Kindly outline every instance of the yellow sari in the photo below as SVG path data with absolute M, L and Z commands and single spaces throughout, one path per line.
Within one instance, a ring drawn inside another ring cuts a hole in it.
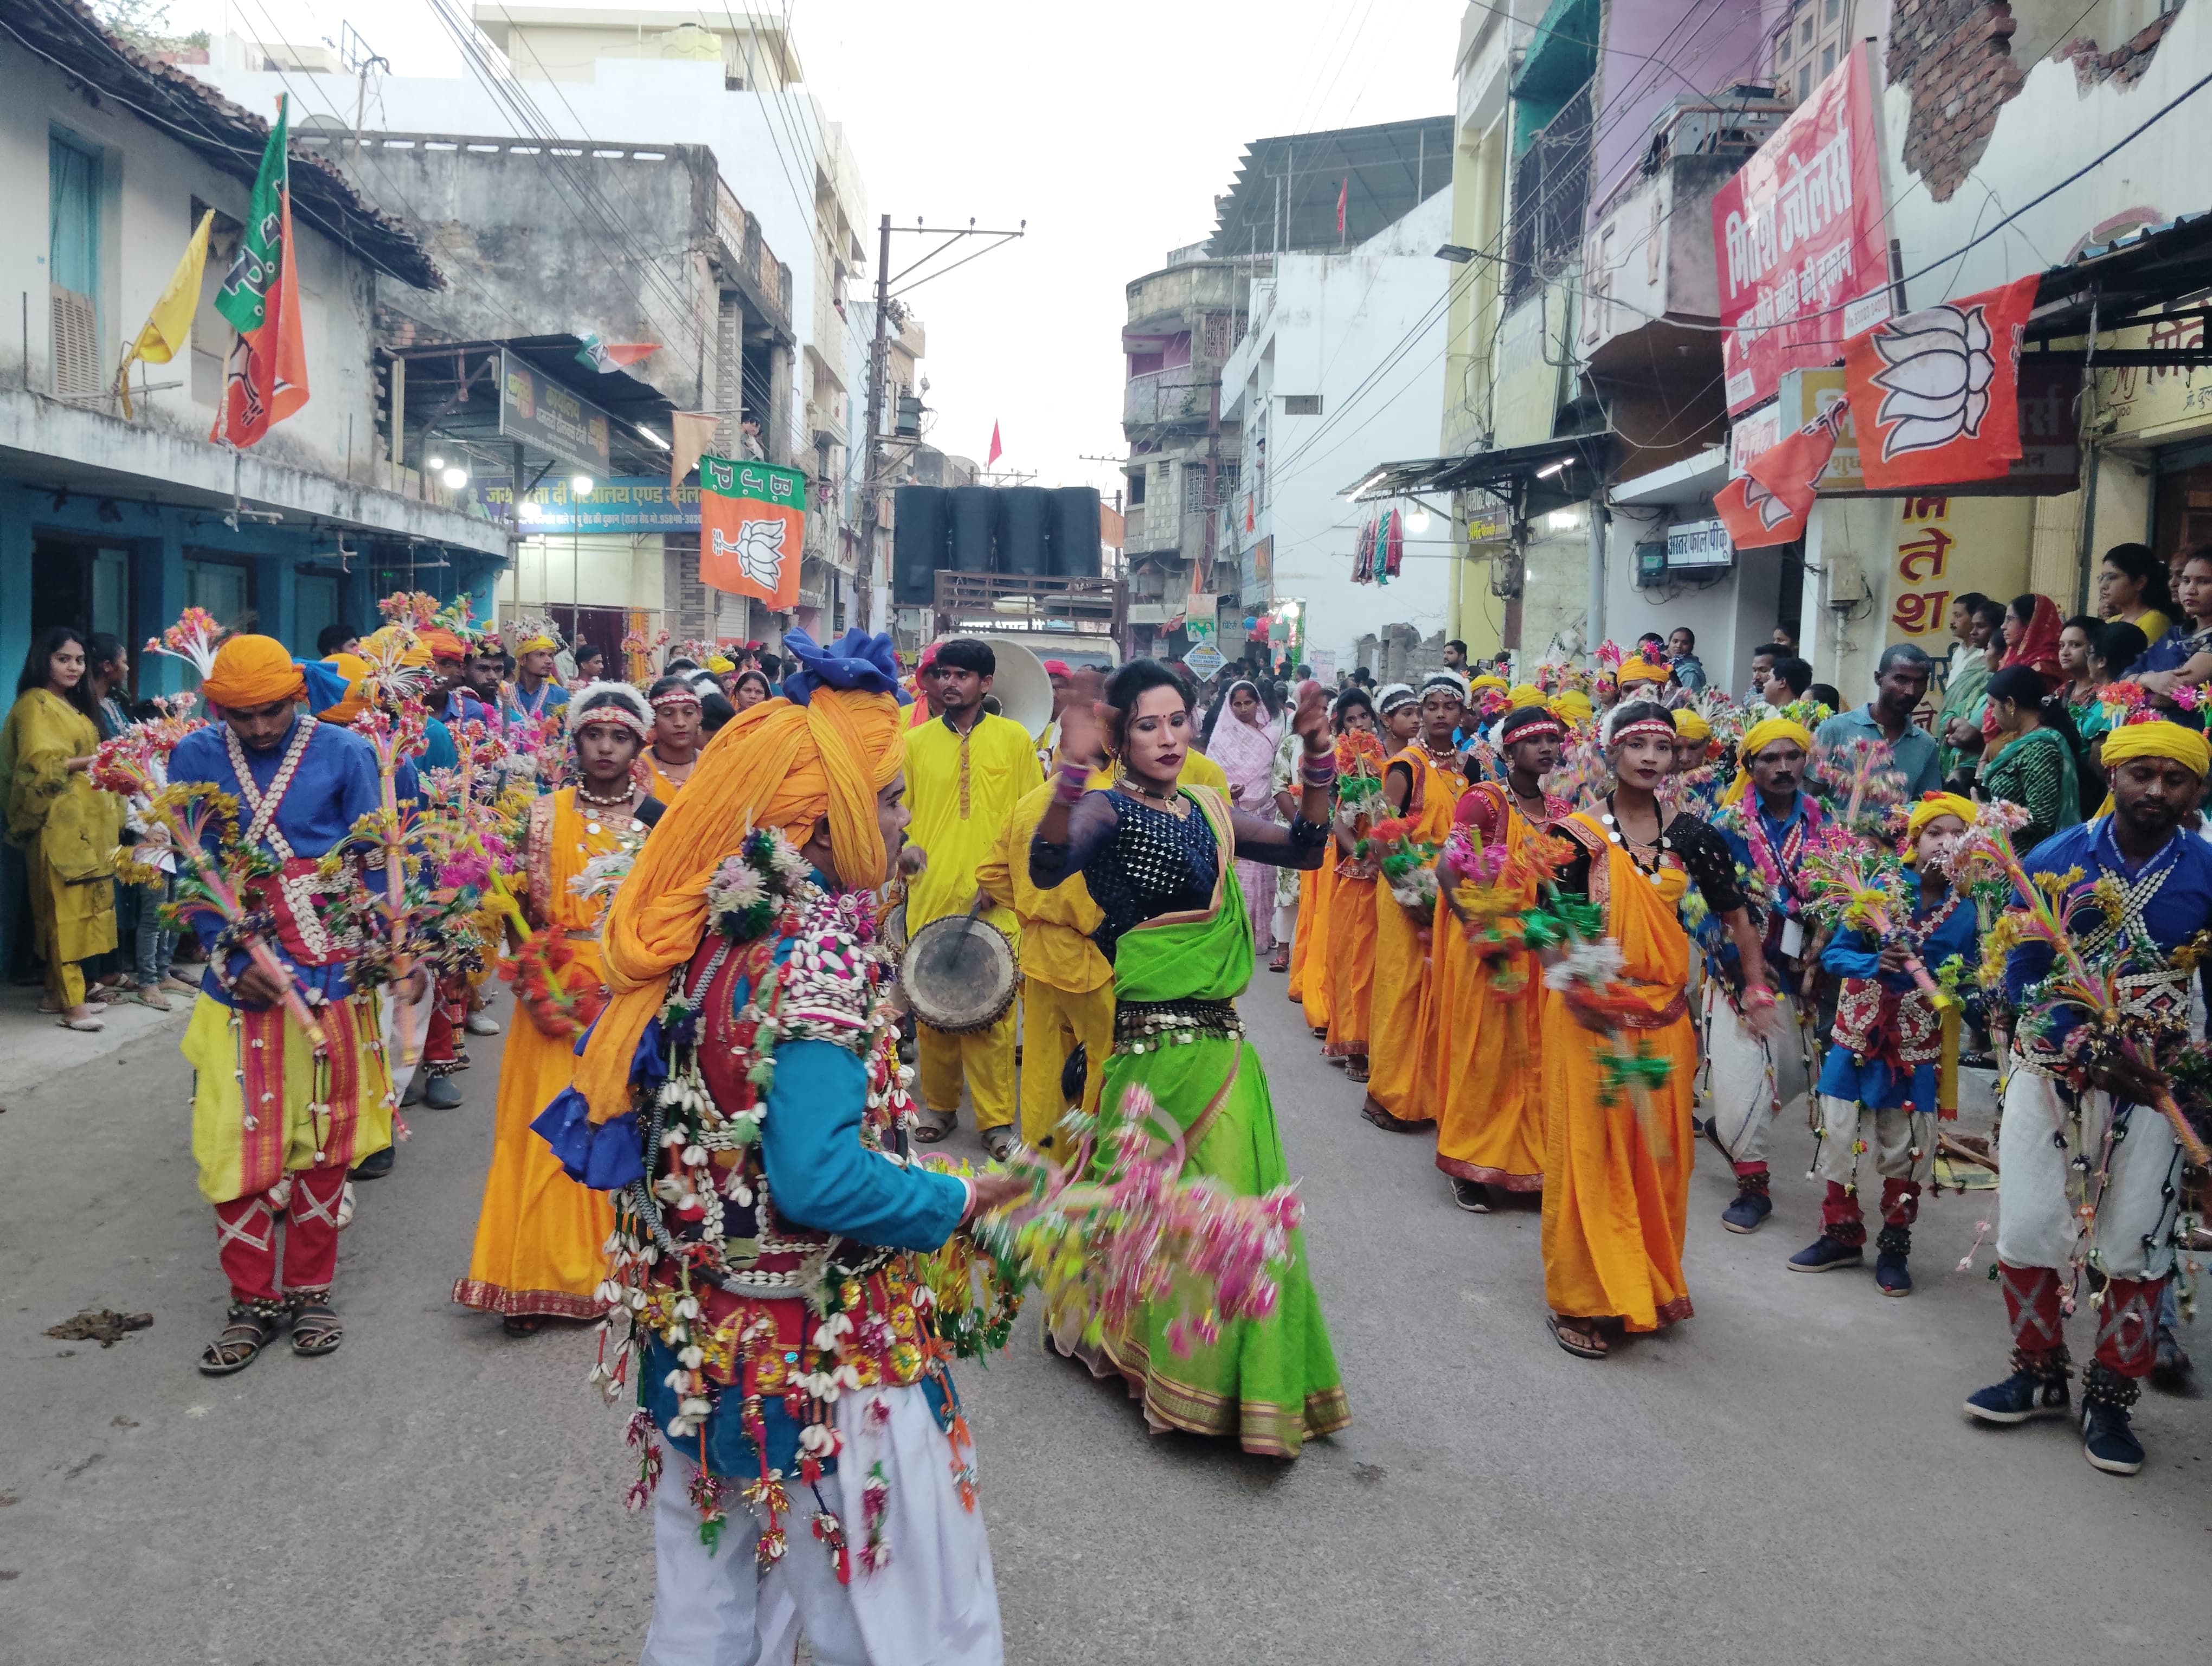
M 1620 1317 L 1630 1331 L 1648 1331 L 1689 1316 L 1692 1310 L 1681 1265 L 1692 1152 L 1690 1123 L 1697 1046 L 1685 996 L 1690 946 L 1678 915 L 1689 876 L 1673 855 L 1663 855 L 1656 885 L 1588 812 L 1577 812 L 1558 828 L 1591 851 L 1589 901 L 1605 909 L 1607 933 L 1623 952 L 1623 977 L 1639 992 L 1649 1012 L 1630 1031 L 1645 1049 L 1671 1056 L 1674 1073 L 1639 1105 L 1625 1094 L 1606 1104 L 1599 1055 L 1607 1039 L 1582 1026 L 1562 998 L 1544 1002 L 1540 1020 L 1545 1134 L 1541 1240 L 1547 1302 L 1555 1313 L 1576 1318 Z
M 1431 1122 L 1436 1116 L 1436 1013 L 1433 1008 L 1429 944 L 1422 939 L 1425 930 L 1433 941 L 1434 912 L 1418 921 L 1379 879 L 1374 887 L 1375 931 L 1370 1038 L 1374 1066 L 1368 1090 L 1370 1100 L 1395 1121 L 1414 1126 Z M 1403 750 L 1389 762 L 1407 764 L 1412 775 L 1409 799 L 1401 817 L 1413 824 L 1409 836 L 1416 842 L 1440 845 L 1449 834 L 1456 803 L 1468 785 L 1463 775 L 1438 768 L 1418 743 Z
M 453 1287 L 453 1298 L 465 1306 L 507 1316 L 542 1315 L 579 1319 L 598 1318 L 604 1308 L 594 1293 L 605 1275 L 605 1246 L 614 1227 L 611 1200 L 570 1179 L 546 1142 L 532 1132 L 530 1122 L 570 1083 L 574 1067 L 574 1038 L 548 1037 L 518 1002 L 512 1015 L 500 1071 L 493 1154 L 468 1273 Z M 592 857 L 616 850 L 622 837 L 615 824 L 586 818 L 568 787 L 532 805 L 526 854 L 532 917 L 541 926 L 563 927 L 578 959 L 597 976 L 601 967 L 599 929 L 607 899 L 577 897 L 568 885 Z

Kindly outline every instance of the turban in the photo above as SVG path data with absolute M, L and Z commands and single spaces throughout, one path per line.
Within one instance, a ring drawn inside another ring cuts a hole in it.
M 349 725 L 368 705 L 361 685 L 369 669 L 366 660 L 354 654 L 340 653 L 326 656 L 321 664 L 333 669 L 343 681 L 343 690 L 339 698 L 333 702 L 318 705 L 313 714 L 318 719 L 339 725 Z
M 203 693 L 211 703 L 226 708 L 250 708 L 305 697 L 306 684 L 302 672 L 280 641 L 266 635 L 244 635 L 230 637 L 218 648 L 211 668 L 203 682 Z
M 459 636 L 447 629 L 432 629 L 420 633 L 420 641 L 427 646 L 434 658 L 442 660 L 459 660 L 467 657 L 468 651 Z
M 1679 737 L 1686 740 L 1710 742 L 1712 733 L 1711 725 L 1702 714 L 1692 708 L 1677 708 L 1673 714 L 1674 723 Z
M 1914 846 L 1920 835 L 1933 820 L 1946 816 L 1955 817 L 1971 829 L 1977 818 L 1977 806 L 1972 801 L 1960 795 L 1939 792 L 1928 792 L 1911 807 L 1908 816 L 1903 860 L 1909 865 L 1915 861 Z
M 575 1085 L 589 1103 L 591 1121 L 602 1124 L 629 1110 L 633 1060 L 642 1036 L 666 999 L 666 975 L 691 959 L 708 923 L 707 885 L 720 863 L 738 851 L 750 829 L 775 827 L 802 845 L 826 816 L 838 882 L 854 891 L 883 884 L 887 858 L 878 819 L 877 796 L 904 767 L 899 707 L 889 694 L 820 686 L 801 705 L 784 697 L 763 701 L 726 722 L 706 747 L 684 788 L 647 840 L 603 927 L 604 976 L 611 997 L 592 1031 L 577 1069 Z
M 554 637 L 542 629 L 525 635 L 514 645 L 514 650 L 518 655 L 538 651 L 557 652 L 560 645 Z
M 2149 757 L 2171 759 L 2202 780 L 2212 768 L 2212 749 L 2203 734 L 2166 720 L 2125 725 L 2106 733 L 2100 757 L 2109 776 L 2124 761 Z M 2115 798 L 2109 792 L 2098 813 L 2111 814 L 2115 806 Z
M 719 676 L 729 673 L 736 669 L 735 663 L 725 656 L 714 654 L 708 659 L 705 668 Z
M 1547 698 L 1542 689 L 1533 684 L 1514 684 L 1509 691 L 1507 703 L 1509 711 L 1528 707 L 1540 707 L 1546 705 Z
M 432 663 L 430 648 L 419 638 L 410 640 L 395 627 L 386 625 L 363 640 L 364 658 L 373 655 L 380 659 L 386 659 L 396 643 L 405 643 L 398 660 L 403 668 L 425 668 Z
M 1750 763 L 1767 746 L 1785 740 L 1793 742 L 1809 755 L 1814 744 L 1813 733 L 1790 718 L 1771 717 L 1749 726 L 1743 733 L 1738 748 L 1738 770 L 1724 796 L 1723 802 L 1741 802 L 1750 787 Z
M 1548 703 L 1554 714 L 1574 725 L 1587 724 L 1595 714 L 1595 706 L 1590 697 L 1581 690 L 1571 689 L 1561 692 Z
M 1494 690 L 1502 692 L 1508 690 L 1509 685 L 1504 678 L 1492 673 L 1486 673 L 1474 678 L 1468 685 L 1469 691 Z
M 1633 684 L 1650 683 L 1667 683 L 1672 679 L 1672 668 L 1653 665 L 1638 656 L 1626 660 L 1619 666 L 1616 675 L 1617 684 L 1625 689 Z

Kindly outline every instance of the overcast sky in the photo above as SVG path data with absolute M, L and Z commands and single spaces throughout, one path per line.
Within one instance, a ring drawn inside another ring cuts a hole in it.
M 791 0 L 790 20 L 810 88 L 846 131 L 866 186 L 870 212 L 907 222 L 1029 225 L 1029 237 L 915 291 L 911 299 L 927 331 L 932 442 L 953 453 L 984 458 L 994 420 L 1002 426 L 1005 467 L 1036 472 L 1041 484 L 1097 483 L 1111 497 L 1119 472 L 1083 457 L 1121 454 L 1120 333 L 1127 281 L 1159 267 L 1167 251 L 1211 233 L 1213 197 L 1229 189 L 1245 143 L 1256 137 L 1450 112 L 1460 0 L 1126 0 L 1114 7 L 1001 0 Z M 170 0 L 173 27 L 334 42 L 347 20 L 403 75 L 458 76 L 460 61 L 422 0 Z M 927 245 L 895 237 L 893 271 Z M 698 14 L 709 28 L 728 20 L 714 6 Z

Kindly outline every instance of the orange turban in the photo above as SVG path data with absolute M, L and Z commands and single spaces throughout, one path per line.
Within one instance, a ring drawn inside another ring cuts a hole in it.
M 202 692 L 210 703 L 226 708 L 251 708 L 287 700 L 296 701 L 305 696 L 305 678 L 283 645 L 270 636 L 243 634 L 228 638 L 218 648 L 211 669 L 204 680 Z
M 346 679 L 345 696 L 336 703 L 313 714 L 319 720 L 340 725 L 349 725 L 366 708 L 367 702 L 362 691 L 362 681 L 368 672 L 368 662 L 358 655 L 346 653 L 337 653 L 325 657 L 324 663 L 332 666 Z
M 443 660 L 461 660 L 466 658 L 468 651 L 459 637 L 452 631 L 441 629 L 432 629 L 420 633 L 419 640 L 427 646 L 434 658 Z
M 900 708 L 890 696 L 822 688 L 803 707 L 781 697 L 760 702 L 725 724 L 704 750 L 686 785 L 647 838 L 603 927 L 604 976 L 611 995 L 577 1067 L 574 1086 L 589 1100 L 592 1122 L 601 1124 L 632 1109 L 629 1085 L 636 1045 L 666 998 L 666 976 L 696 952 L 707 923 L 706 885 L 722 861 L 737 852 L 750 829 L 776 827 L 803 845 L 826 815 L 838 880 L 848 889 L 872 888 L 885 881 L 886 854 L 877 816 L 877 796 L 904 767 Z

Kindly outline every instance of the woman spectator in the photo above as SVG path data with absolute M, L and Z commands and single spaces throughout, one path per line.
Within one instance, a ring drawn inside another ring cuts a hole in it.
M 97 1032 L 105 1024 L 88 998 L 82 963 L 112 951 L 117 943 L 111 862 L 119 838 L 120 802 L 93 787 L 87 772 L 100 739 L 88 688 L 85 636 L 70 627 L 53 625 L 35 638 L 18 682 L 18 697 L 0 730 L 0 792 L 4 792 L 7 837 L 25 854 L 37 951 L 46 964 L 46 996 L 40 1007 L 72 1030 Z
M 2147 642 L 2155 642 L 2171 629 L 2179 611 L 2171 601 L 2167 572 L 2149 547 L 2136 542 L 2115 545 L 2103 556 L 2098 582 L 2099 611 L 2105 621 L 2130 623 L 2142 631 Z
M 1227 775 L 1231 804 L 1249 816 L 1273 824 L 1277 812 L 1269 791 L 1271 775 L 1279 733 L 1268 725 L 1257 684 L 1240 677 L 1231 680 L 1210 719 L 1206 753 Z M 1272 951 L 1276 885 L 1272 868 L 1258 861 L 1239 860 L 1235 870 L 1243 887 L 1255 954 Z
M 2136 623 L 2117 621 L 2100 623 L 2087 635 L 2086 669 L 2069 694 L 2069 711 L 2080 744 L 2076 756 L 2081 812 L 2085 818 L 2092 815 L 2108 791 L 2108 779 L 2101 757 L 2104 737 L 2112 724 L 2100 698 L 2104 686 L 2120 679 L 2126 667 L 2142 656 L 2148 648 L 2142 633 Z M 2065 637 L 2062 637 L 2062 664 L 2065 654 Z
M 2002 648 L 1998 637 L 2008 610 L 1992 598 L 1978 597 L 1970 610 L 1968 638 L 1948 686 L 1937 715 L 1942 769 L 1947 783 L 1963 770 L 1966 781 L 1971 782 L 1972 768 L 1984 749 L 1980 727 L 1984 696 Z
M 2044 677 L 2046 693 L 2059 690 L 2064 680 L 2058 660 L 2058 644 L 2063 623 L 2056 604 L 2050 597 L 2027 593 L 2014 598 L 2007 610 L 2001 627 L 2005 652 L 1998 669 L 2026 666 Z
M 741 713 L 771 697 L 773 693 L 768 677 L 757 666 L 748 666 L 738 672 L 732 681 L 730 697 L 738 712 Z
M 88 667 L 85 681 L 94 708 L 94 717 L 102 742 L 114 739 L 130 726 L 127 652 L 121 640 L 107 633 L 94 633 L 86 641 Z M 87 992 L 95 1000 L 122 999 L 131 982 L 143 891 L 128 881 L 111 880 L 117 921 L 118 949 L 87 966 L 94 980 Z M 127 807 L 121 838 L 126 846 L 137 842 Z M 157 997 L 145 1003 L 167 1010 L 167 1001 Z
M 1994 727 L 1989 757 L 1980 773 L 1979 795 L 1984 801 L 2005 800 L 2027 809 L 2030 820 L 2014 836 L 2014 848 L 2026 854 L 2061 830 L 2077 824 L 2081 818 L 2073 730 L 2064 695 L 2045 692 L 2039 673 L 2026 665 L 2002 668 L 1990 680 L 1988 691 L 1990 717 Z

